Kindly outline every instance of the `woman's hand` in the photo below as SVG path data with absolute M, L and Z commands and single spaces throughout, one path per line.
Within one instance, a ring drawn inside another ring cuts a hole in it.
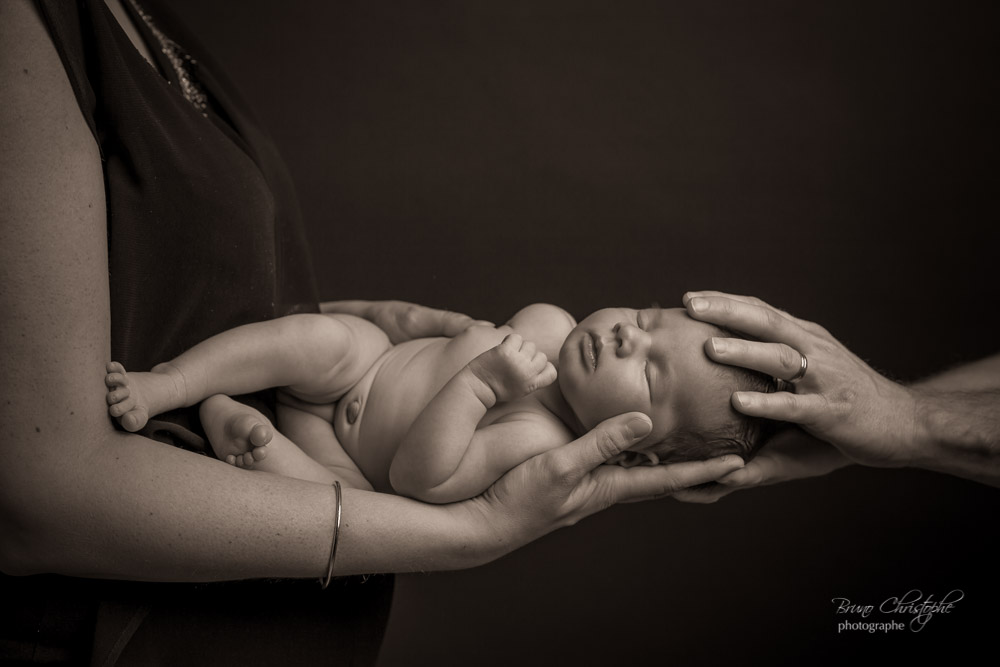
M 810 477 L 822 476 L 851 463 L 836 447 L 808 436 L 798 430 L 789 429 L 778 434 L 750 461 L 743 467 L 721 478 L 714 483 L 677 492 L 673 497 L 683 502 L 712 503 L 734 491 Z
M 693 318 L 745 333 L 758 341 L 729 338 L 710 338 L 705 345 L 706 354 L 716 362 L 748 368 L 788 381 L 787 390 L 769 394 L 754 392 L 735 392 L 732 398 L 733 408 L 747 415 L 796 423 L 809 433 L 835 446 L 849 458 L 865 465 L 895 467 L 911 464 L 917 424 L 917 399 L 913 391 L 880 375 L 850 351 L 819 325 L 796 318 L 755 298 L 712 292 L 688 292 L 684 298 L 684 306 Z
M 435 309 L 402 301 L 378 301 L 348 300 L 346 301 L 328 301 L 320 304 L 320 311 L 324 313 L 340 313 L 353 315 L 369 320 L 385 331 L 393 344 L 424 337 L 454 337 L 472 326 L 495 326 L 491 322 L 473 319 L 466 315 L 449 311 Z
M 590 432 L 575 441 L 532 458 L 511 470 L 482 495 L 463 504 L 480 516 L 477 523 L 489 529 L 502 554 L 555 529 L 572 525 L 587 516 L 621 502 L 630 502 L 665 497 L 692 486 L 712 481 L 741 468 L 744 464 L 740 457 L 731 455 L 705 461 L 687 462 L 661 466 L 624 468 L 603 463 L 647 436 L 651 428 L 648 418 L 640 413 L 627 413 L 603 422 Z

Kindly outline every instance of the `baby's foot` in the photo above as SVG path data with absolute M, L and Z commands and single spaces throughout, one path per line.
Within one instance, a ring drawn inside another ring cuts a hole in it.
M 268 450 L 267 444 L 273 439 L 274 431 L 268 419 L 255 409 L 240 403 L 225 395 L 214 395 L 202 402 L 200 410 L 201 421 L 213 450 L 219 459 L 241 468 L 250 469 L 267 456 Z
M 109 414 L 116 419 L 127 431 L 134 432 L 143 428 L 151 415 L 159 414 L 185 405 L 183 378 L 175 368 L 169 364 L 160 364 L 150 372 L 139 372 L 127 373 L 119 362 L 109 362 L 106 367 L 107 372 L 105 380 L 108 390 L 106 396 L 109 407 Z

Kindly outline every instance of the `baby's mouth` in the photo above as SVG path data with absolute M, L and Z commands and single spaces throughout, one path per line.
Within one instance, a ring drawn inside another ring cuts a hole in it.
M 583 351 L 585 359 L 590 363 L 592 370 L 596 371 L 598 363 L 598 355 L 593 334 L 588 333 L 588 334 L 584 336 L 583 345 Z

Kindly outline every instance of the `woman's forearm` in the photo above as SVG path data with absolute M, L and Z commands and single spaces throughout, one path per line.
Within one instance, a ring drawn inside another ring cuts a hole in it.
M 331 487 L 263 473 L 251 473 L 133 435 L 114 433 L 103 446 L 94 448 L 86 460 L 65 459 L 58 467 L 40 463 L 24 467 L 16 501 L 3 504 L 4 539 L 3 570 L 17 574 L 52 572 L 79 576 L 164 581 L 204 581 L 270 577 L 318 577 L 325 572 L 333 531 L 336 498 Z M 346 489 L 336 574 L 445 569 L 474 566 L 504 553 L 500 545 L 477 532 L 467 510 L 426 505 L 398 497 Z

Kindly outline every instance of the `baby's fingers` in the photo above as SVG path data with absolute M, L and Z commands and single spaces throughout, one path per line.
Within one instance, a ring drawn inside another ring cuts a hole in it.
M 547 361 L 544 368 L 538 375 L 535 382 L 536 388 L 537 389 L 550 385 L 557 379 L 557 372 L 553 364 Z
M 519 334 L 515 333 L 511 333 L 504 337 L 499 346 L 514 351 L 518 351 L 521 349 L 523 340 Z

